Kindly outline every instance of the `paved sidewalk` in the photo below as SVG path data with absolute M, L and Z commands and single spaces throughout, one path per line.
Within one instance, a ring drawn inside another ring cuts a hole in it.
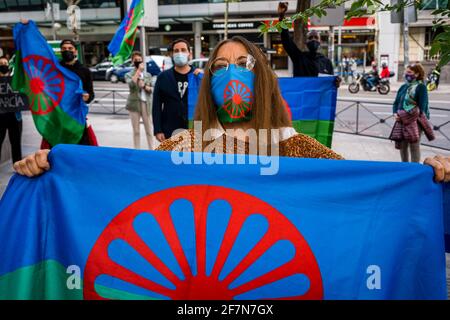
M 333 149 L 349 160 L 394 161 L 400 161 L 399 153 L 390 141 L 341 133 L 334 133 Z M 133 144 L 132 139 L 132 130 L 131 123 L 128 116 L 121 116 L 90 114 L 89 119 L 99 140 L 100 145 L 112 147 L 132 148 Z M 35 128 L 31 117 L 29 113 L 24 113 L 23 118 L 23 148 L 24 156 L 38 150 L 41 139 Z M 0 196 L 2 195 L 13 172 L 11 162 L 5 162 L 0 165 Z M 422 147 L 422 160 L 428 156 L 432 156 L 439 153 L 445 155 L 450 156 L 450 152 L 444 152 L 440 150 L 428 147 Z M 447 285 L 450 289 L 450 254 L 446 255 L 447 263 Z M 144 131 L 142 126 L 141 131 L 141 145 L 146 146 Z

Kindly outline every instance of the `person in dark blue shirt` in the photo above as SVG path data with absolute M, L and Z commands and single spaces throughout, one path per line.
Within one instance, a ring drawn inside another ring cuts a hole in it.
M 153 94 L 153 108 L 152 113 L 153 117 L 154 131 L 157 140 L 161 142 L 171 137 L 174 131 L 178 129 L 188 129 L 188 76 L 191 72 L 197 75 L 202 71 L 200 69 L 196 69 L 188 64 L 191 56 L 190 43 L 183 39 L 177 39 L 171 45 L 169 49 L 171 55 L 174 63 L 174 67 L 159 74 L 155 86 Z

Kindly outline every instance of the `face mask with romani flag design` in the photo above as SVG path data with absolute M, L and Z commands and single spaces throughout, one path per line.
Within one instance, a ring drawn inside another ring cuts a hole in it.
M 244 68 L 239 67 L 233 64 L 230 64 L 228 70 L 224 69 L 213 75 L 211 82 L 211 88 L 214 102 L 217 109 L 217 113 L 220 123 L 230 123 L 248 121 L 252 119 L 252 108 L 254 100 L 254 73 Z

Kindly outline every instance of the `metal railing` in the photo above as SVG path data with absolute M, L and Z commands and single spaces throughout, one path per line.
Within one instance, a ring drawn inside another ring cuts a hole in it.
M 389 139 L 390 134 L 395 121 L 392 112 L 392 103 L 387 102 L 365 101 L 354 99 L 338 99 L 335 121 L 335 132 L 345 133 L 384 139 Z M 430 142 L 423 136 L 421 140 L 423 145 L 450 151 L 450 109 L 430 107 L 430 122 L 435 133 L 436 139 Z
M 395 121 L 392 114 L 392 102 L 383 102 L 345 98 L 338 98 L 337 105 L 335 123 L 335 131 L 338 132 L 378 138 L 383 139 L 388 139 Z M 124 89 L 112 90 L 107 90 L 96 90 L 96 97 L 90 105 L 90 113 L 99 114 L 127 115 L 128 113 L 125 107 L 129 91 Z M 432 142 L 427 141 L 426 137 L 422 137 L 422 145 L 429 146 L 445 150 L 450 151 L 450 109 L 430 107 L 431 123 L 435 133 L 436 139 Z
M 95 98 L 89 105 L 89 112 L 95 114 L 106 114 L 123 115 L 127 115 L 128 113 L 125 108 L 128 95 L 130 91 L 121 89 L 122 90 L 95 90 Z

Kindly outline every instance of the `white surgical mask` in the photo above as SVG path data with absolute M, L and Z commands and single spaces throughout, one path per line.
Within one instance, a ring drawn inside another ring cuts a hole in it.
M 179 67 L 183 67 L 183 66 L 187 65 L 188 61 L 188 54 L 182 53 L 175 53 L 173 56 L 173 60 L 175 65 Z

